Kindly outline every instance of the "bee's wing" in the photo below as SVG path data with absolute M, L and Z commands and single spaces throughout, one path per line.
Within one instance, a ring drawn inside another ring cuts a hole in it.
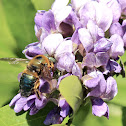
M 0 61 L 6 61 L 10 63 L 8 64 L 15 64 L 24 63 L 26 64 L 30 61 L 28 59 L 18 58 L 0 58 Z

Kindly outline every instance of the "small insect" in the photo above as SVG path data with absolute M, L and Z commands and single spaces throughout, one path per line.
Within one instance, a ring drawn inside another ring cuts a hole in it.
M 39 89 L 40 83 L 39 78 L 41 78 L 41 77 L 48 81 L 50 81 L 52 78 L 52 74 L 51 74 L 54 70 L 54 65 L 53 61 L 49 60 L 49 58 L 43 55 L 38 55 L 36 56 L 28 62 L 27 59 L 28 64 L 26 68 L 22 73 L 21 77 L 20 78 L 20 82 L 19 87 L 20 87 L 19 91 L 23 97 L 27 97 L 34 93 L 36 94 L 38 98 L 40 98 L 40 94 Z M 0 60 L 11 61 L 15 62 L 13 63 L 19 62 L 23 60 L 23 63 L 26 60 L 22 59 L 18 60 L 18 58 L 1 58 Z

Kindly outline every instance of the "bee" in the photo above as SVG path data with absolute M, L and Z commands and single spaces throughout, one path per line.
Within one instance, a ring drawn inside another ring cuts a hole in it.
M 53 61 L 48 58 L 47 56 L 41 55 L 36 55 L 34 58 L 29 61 L 26 68 L 22 73 L 20 79 L 19 87 L 19 91 L 21 94 L 21 96 L 26 97 L 30 96 L 31 94 L 35 93 L 39 99 L 41 94 L 39 90 L 40 82 L 39 80 L 41 77 L 46 80 L 49 81 L 52 79 L 52 74 L 51 74 L 54 70 L 54 65 Z M 27 62 L 28 60 L 21 59 L 15 58 L 1 58 L 0 60 L 13 61 L 14 63 L 22 61 L 25 62 L 23 61 Z

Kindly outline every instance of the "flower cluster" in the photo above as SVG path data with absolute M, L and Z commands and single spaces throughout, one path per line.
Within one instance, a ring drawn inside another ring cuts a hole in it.
M 47 125 L 61 123 L 66 116 L 70 116 L 72 112 L 71 106 L 60 93 L 54 98 L 52 94 L 57 90 L 59 91 L 59 86 L 62 79 L 64 79 L 68 76 L 74 75 L 79 78 L 83 88 L 88 91 L 84 94 L 85 98 L 83 99 L 90 98 L 92 105 L 92 113 L 96 116 L 104 116 L 109 118 L 109 110 L 108 105 L 103 101 L 108 101 L 113 99 L 117 93 L 117 85 L 116 81 L 112 76 L 117 73 L 121 73 L 121 66 L 117 62 L 120 56 L 124 54 L 126 43 L 126 2 L 123 0 L 71 0 L 71 4 L 68 4 L 70 0 L 55 0 L 50 10 L 48 11 L 39 10 L 35 16 L 35 34 L 39 42 L 30 43 L 23 51 L 27 59 L 31 59 L 37 55 L 43 55 L 48 54 L 48 57 L 55 59 L 53 78 L 50 83 L 43 78 L 40 78 L 40 84 L 39 89 L 41 93 L 41 97 L 39 100 L 35 93 L 27 97 L 22 97 L 20 93 L 15 96 L 11 101 L 10 106 L 14 106 L 15 112 L 25 111 L 30 110 L 30 115 L 36 114 L 42 108 L 50 101 L 54 102 L 56 106 L 47 116 L 43 124 Z

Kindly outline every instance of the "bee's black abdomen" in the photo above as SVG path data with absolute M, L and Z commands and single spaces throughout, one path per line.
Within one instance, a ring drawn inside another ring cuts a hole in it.
M 19 84 L 20 88 L 20 91 L 22 96 L 27 97 L 31 94 L 35 83 L 37 79 L 33 76 L 25 73 L 23 73 L 20 79 L 20 86 Z

